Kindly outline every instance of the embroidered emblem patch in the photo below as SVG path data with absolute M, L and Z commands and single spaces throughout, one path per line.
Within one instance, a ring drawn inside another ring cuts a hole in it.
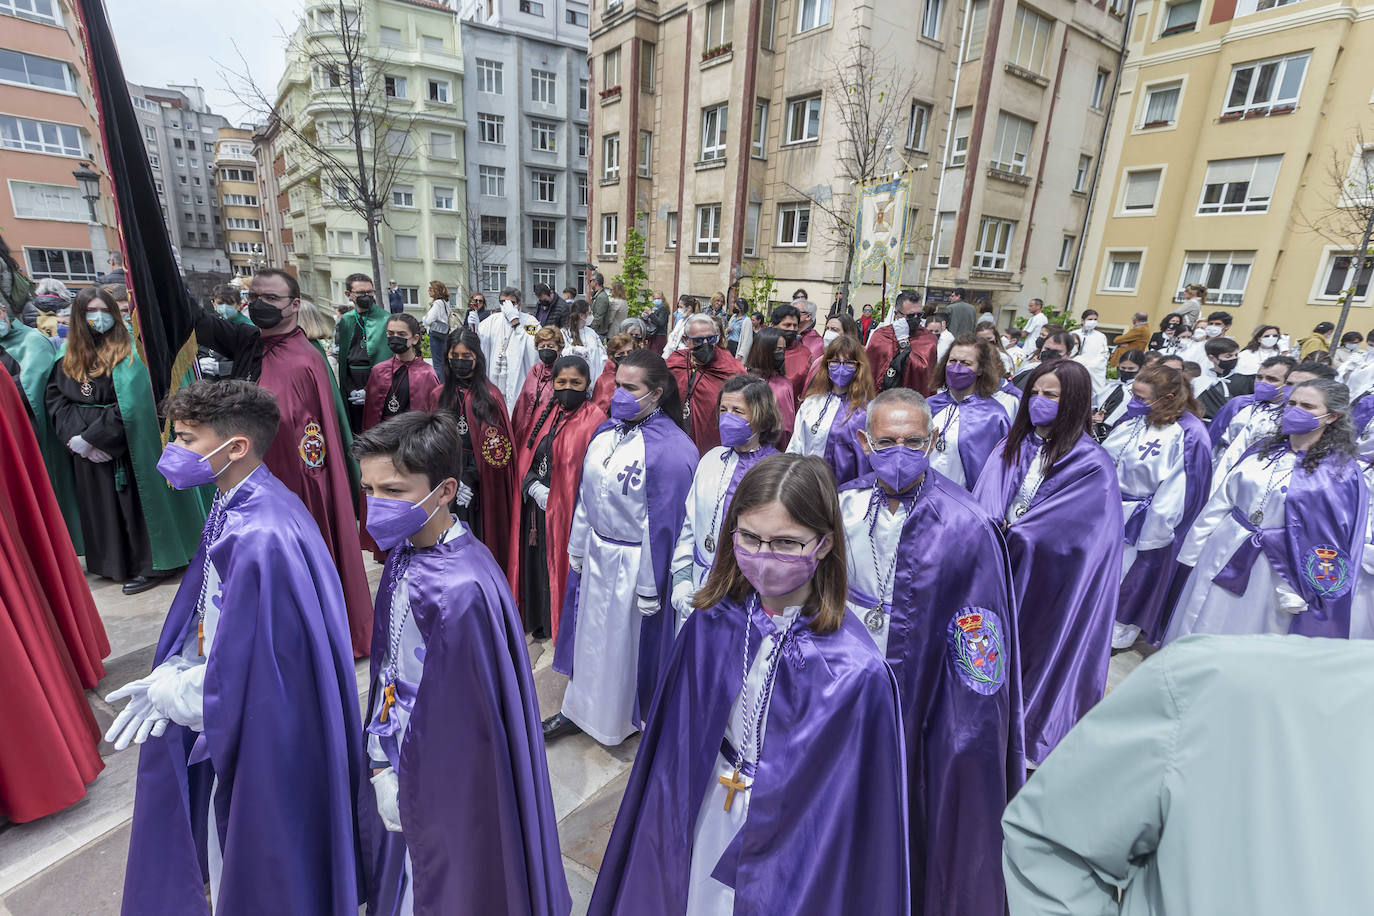
M 964 608 L 953 616 L 947 629 L 951 660 L 961 679 L 972 689 L 980 694 L 991 695 L 1001 689 L 1006 679 L 1006 665 L 1000 621 L 995 612 L 980 608 Z
M 1333 546 L 1323 545 L 1309 549 L 1303 559 L 1303 573 L 1307 581 L 1320 597 L 1341 597 L 1349 591 L 1353 581 L 1349 571 L 1349 558 L 1345 552 Z
M 497 468 L 504 468 L 511 459 L 513 450 L 510 440 L 505 437 L 494 427 L 487 427 L 484 434 L 481 449 L 482 456 L 488 465 Z
M 304 427 L 304 433 L 299 442 L 298 450 L 302 460 L 306 467 L 314 469 L 324 466 L 326 451 L 326 445 L 320 425 L 312 420 Z

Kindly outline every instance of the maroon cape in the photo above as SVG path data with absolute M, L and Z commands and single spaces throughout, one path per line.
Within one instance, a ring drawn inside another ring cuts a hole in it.
M 785 360 L 783 373 L 791 384 L 793 389 L 794 400 L 798 403 L 802 400 L 808 374 L 813 357 L 810 350 L 798 341 L 791 346 L 785 349 Z
M 328 366 L 300 328 L 285 335 L 264 338 L 260 385 L 275 394 L 281 414 L 278 432 L 263 460 L 270 472 L 302 500 L 319 525 L 342 582 L 348 612 L 351 640 L 355 657 L 366 657 L 371 648 L 372 602 L 364 568 L 348 466 Z
M 100 661 L 110 649 L 44 467 L 43 458 L 18 390 L 8 372 L 0 372 L 0 697 L 0 735 L 0 815 L 19 823 L 48 815 L 78 801 L 104 765 L 97 751 L 100 734 L 82 685 L 94 686 L 105 671 Z
M 909 340 L 912 352 L 906 361 L 904 374 L 900 386 L 912 389 L 927 397 L 932 393 L 931 378 L 936 362 L 938 338 L 924 329 L 919 329 Z M 876 386 L 882 391 L 884 377 L 898 350 L 895 333 L 891 325 L 884 325 L 873 332 L 867 347 L 867 351 Z
M 368 379 L 362 429 L 369 429 L 382 421 L 383 404 L 398 369 L 403 366 L 408 373 L 409 404 L 413 410 L 433 397 L 431 393 L 442 386 L 436 372 L 429 362 L 419 358 L 404 363 L 397 356 L 373 366 Z
M 704 370 L 699 367 L 690 367 L 691 351 L 677 350 L 667 358 L 667 365 L 677 383 L 678 391 L 684 405 L 688 405 L 690 392 L 690 426 L 688 432 L 702 454 L 720 445 L 718 412 L 717 407 L 721 388 L 729 378 L 745 374 L 745 370 L 735 357 L 722 348 L 717 348 L 714 359 Z
M 522 445 L 543 409 L 552 399 L 553 388 L 551 367 L 538 362 L 530 369 L 512 408 L 511 417 L 511 429 L 517 446 Z
M 794 428 L 795 418 L 798 403 L 790 381 L 784 376 L 774 374 L 767 379 L 777 401 L 782 421 L 782 430 L 776 445 L 780 451 L 785 451 L 787 447 Z
M 615 375 L 617 367 L 614 361 L 608 358 L 603 365 L 602 373 L 595 381 L 591 401 L 604 412 L 609 412 L 610 401 L 613 395 L 615 386 Z
M 819 358 L 823 355 L 825 348 L 824 338 L 813 327 L 800 335 L 798 341 L 810 352 L 812 361 Z
M 545 556 L 548 568 L 551 634 L 556 642 L 564 593 L 566 589 L 569 563 L 567 554 L 572 520 L 584 461 L 588 445 L 599 425 L 607 419 L 607 413 L 588 400 L 558 430 L 552 449 L 550 491 L 545 511 Z M 519 543 L 522 502 L 519 485 L 529 471 L 536 448 L 527 447 L 528 432 L 517 440 L 516 491 L 512 506 L 512 518 L 518 521 L 511 529 L 510 562 L 507 572 L 512 592 L 518 603 L 521 592 L 520 568 L 521 552 Z M 539 440 L 551 428 L 556 409 L 539 431 Z
M 510 554 L 512 527 L 518 528 L 518 513 L 513 520 L 508 509 L 514 504 L 519 482 L 515 466 L 515 448 L 505 402 L 499 390 L 488 380 L 488 391 L 496 403 L 497 423 L 490 425 L 484 424 L 475 414 L 471 399 L 466 402 L 465 416 L 473 448 L 479 477 L 482 541 L 492 553 L 503 571 L 509 570 L 512 561 Z M 442 391 L 440 387 L 421 408 L 427 410 L 439 409 Z

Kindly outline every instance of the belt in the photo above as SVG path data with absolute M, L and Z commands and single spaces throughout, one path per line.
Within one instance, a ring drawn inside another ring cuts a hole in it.
M 726 738 L 722 738 L 720 752 L 733 767 L 739 760 L 738 766 L 739 772 L 752 779 L 756 772 L 756 764 L 743 760 Z
M 1146 509 L 1152 504 L 1153 494 L 1144 496 L 1134 496 L 1122 493 L 1123 504 L 1132 502 L 1136 504 L 1125 524 L 1125 544 L 1135 546 L 1142 529 Z
M 1248 586 L 1251 569 L 1255 561 L 1264 550 L 1266 537 L 1271 538 L 1281 535 L 1284 528 L 1260 528 L 1244 513 L 1237 508 L 1233 507 L 1230 514 L 1232 519 L 1252 533 L 1236 549 L 1224 568 L 1212 578 L 1213 583 L 1238 596 L 1243 596 Z

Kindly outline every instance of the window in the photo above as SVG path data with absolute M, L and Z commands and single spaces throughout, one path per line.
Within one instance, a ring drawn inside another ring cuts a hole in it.
M 679 219 L 677 211 L 667 213 L 666 226 L 666 248 L 670 250 L 675 250 L 678 245 L 678 231 Z
M 190 161 L 190 167 L 196 169 L 200 169 L 200 160 L 193 158 Z
M 618 134 L 607 134 L 603 139 L 603 180 L 618 180 L 620 168 L 620 139 Z
M 392 186 L 392 205 L 396 207 L 411 208 L 415 207 L 414 198 L 414 191 L 413 186 L 397 184 Z
M 28 262 L 29 274 L 36 277 L 49 277 L 69 283 L 76 282 L 90 283 L 96 279 L 94 260 L 90 250 L 78 250 L 26 247 L 24 251 Z
M 1057 267 L 1058 270 L 1071 270 L 1073 261 L 1075 237 L 1070 235 L 1063 235 L 1061 239 L 1061 247 Z
M 706 21 L 705 44 L 704 50 L 710 50 L 731 43 L 732 36 L 733 0 L 713 0 L 706 5 Z
M 531 244 L 534 249 L 551 250 L 556 247 L 556 223 L 553 219 L 531 219 Z
M 77 188 L 50 184 L 10 180 L 9 185 L 15 217 L 23 219 L 36 219 L 87 223 L 89 219 L 89 209 Z
M 477 59 L 476 64 L 477 73 L 478 91 L 495 95 L 503 95 L 503 63 L 494 61 L 481 59 Z
M 956 110 L 950 144 L 950 151 L 948 159 L 948 167 L 958 167 L 966 164 L 969 142 L 969 135 L 971 116 L 971 108 L 966 107 Z
M 62 25 L 56 0 L 0 0 L 0 14 L 13 16 L 54 25 Z
M 728 115 L 728 104 L 723 104 L 704 109 L 702 117 L 701 161 L 710 161 L 724 158 L 726 153 L 726 142 Z
M 183 142 L 181 138 L 177 137 L 172 139 L 172 144 L 174 149 L 183 149 Z
M 1146 88 L 1144 109 L 1140 126 L 1143 130 L 1170 126 L 1175 123 L 1182 86 L 1181 82 L 1167 83 Z
M 641 91 L 645 93 L 653 93 L 655 80 L 655 56 L 656 46 L 652 43 L 642 41 L 640 47 L 640 69 L 639 78 Z
M 651 176 L 652 150 L 652 133 L 642 129 L 639 133 L 638 158 L 638 177 L 648 178 Z
M 428 101 L 439 103 L 450 103 L 450 84 L 447 80 L 428 79 L 427 84 Z
M 586 158 L 589 154 L 589 129 L 585 126 L 578 126 L 578 151 L 577 155 L 581 158 Z
M 157 113 L 160 109 L 159 105 L 145 98 L 136 96 L 130 98 L 135 107 L 148 112 Z
M 504 116 L 500 115 L 478 113 L 478 138 L 480 142 L 498 145 L 504 145 Z
M 69 66 L 64 62 L 8 49 L 0 49 L 0 81 L 69 93 L 75 93 L 75 84 Z
M 943 6 L 943 0 L 925 0 L 923 10 L 921 30 L 922 36 L 931 39 L 938 39 L 939 35 Z
M 996 270 L 1007 270 L 1012 241 L 1016 225 L 1015 221 L 988 217 L 982 217 L 977 247 L 974 252 L 973 267 Z
M 798 34 L 829 24 L 831 20 L 831 0 L 800 0 L 798 14 Z
M 553 203 L 556 199 L 556 173 L 535 170 L 532 174 L 532 197 L 539 202 Z
M 786 143 L 790 144 L 809 141 L 818 139 L 820 122 L 821 99 L 819 95 L 807 98 L 791 100 L 787 103 Z
M 248 230 L 261 231 L 262 227 L 260 219 L 255 219 L 235 217 L 230 217 L 225 220 L 225 224 L 228 229 Z M 199 215 L 198 222 L 205 222 L 205 215 Z
M 982 56 L 986 35 L 988 11 L 988 0 L 973 0 L 969 13 L 969 17 L 964 60 L 969 61 Z
M 419 305 L 419 287 L 413 286 L 398 286 L 398 292 L 400 292 L 404 305 L 412 307 Z
M 760 48 L 770 51 L 774 49 L 776 21 L 776 0 L 762 0 L 762 6 L 760 20 Z
M 187 139 L 186 144 L 187 142 L 187 149 L 192 151 L 196 150 L 196 141 Z
M 224 199 L 225 205 L 238 206 L 246 206 L 255 207 L 259 205 L 259 199 L 256 195 L 236 194 L 227 194 Z
M 501 198 L 505 196 L 505 169 L 501 167 L 481 165 L 479 169 L 479 182 L 482 196 Z
M 1165 37 L 1195 31 L 1201 4 L 1201 0 L 1181 0 L 1166 7 L 1164 25 L 1159 37 Z
M 225 181 L 255 182 L 255 174 L 252 169 L 224 168 L 220 170 L 220 180 Z
M 481 216 L 480 221 L 480 235 L 481 243 L 485 245 L 506 246 L 507 240 L 506 218 L 499 216 Z
M 456 237 L 435 236 L 434 241 L 435 260 L 448 261 L 457 261 L 457 241 Z
M 722 209 L 721 205 L 698 206 L 696 210 L 697 218 L 697 233 L 695 254 L 699 256 L 718 256 L 720 244 L 721 215 Z
M 150 143 L 155 143 L 157 140 L 157 134 L 156 129 L 152 126 L 145 126 L 144 131 L 146 141 Z M 0 123 L 3 123 L 8 120 L 8 116 L 0 117 Z
M 184 186 L 188 184 L 188 180 L 186 175 L 177 176 L 180 184 Z
M 556 104 L 556 90 L 557 78 L 555 73 L 541 70 L 531 70 L 531 99 L 535 102 L 550 104 Z
M 747 257 L 756 257 L 762 204 L 758 203 L 748 203 L 746 209 L 743 248 L 743 255 Z
M 906 142 L 906 147 L 911 150 L 923 152 L 927 150 L 927 137 L 932 110 L 930 105 L 913 101 L 910 109 L 909 120 Z
M 568 24 L 585 28 L 589 25 L 588 15 L 584 12 L 568 9 L 565 12 L 565 22 Z
M 603 56 L 603 90 L 608 92 L 620 86 L 620 51 L 618 47 L 607 50 Z
M 778 206 L 778 232 L 776 244 L 780 247 L 801 247 L 807 244 L 809 232 L 810 209 L 809 204 L 783 204 Z
M 579 174 L 576 178 L 577 189 L 578 193 L 578 205 L 584 207 L 588 206 L 588 177 L 584 174 Z
M 1297 105 L 1307 65 L 1310 58 L 1310 51 L 1283 57 L 1239 65 L 1233 68 L 1226 102 L 1222 113 L 1249 115 L 1291 111 Z
M 426 51 L 442 53 L 445 51 L 445 45 L 442 37 L 430 36 L 422 36 L 422 48 Z
M 1053 26 L 1053 21 L 1023 6 L 1018 5 L 1015 15 L 1009 51 L 1009 58 L 1014 65 L 1038 75 L 1044 75 L 1049 44 Z
M 1080 153 L 1073 188 L 1074 192 L 1085 192 L 1087 188 L 1091 173 L 1092 165 L 1092 157 Z
M 383 26 L 379 28 L 379 41 L 382 46 L 389 47 L 402 47 L 402 34 L 401 30 L 394 28 Z
M 453 187 L 434 186 L 433 189 L 433 208 L 437 210 L 442 210 L 451 211 L 456 209 L 455 204 L 455 191 Z
M 1267 211 L 1276 181 L 1282 156 L 1281 155 L 1212 161 L 1208 163 L 1202 196 L 1197 213 L 1202 214 L 1229 213 L 1262 213 Z
M 1090 103 L 1092 108 L 1096 110 L 1103 110 L 1107 85 L 1111 75 L 1105 70 L 1099 69 L 1096 74 L 1094 81 Z
M 0 144 L 7 149 L 36 152 L 82 158 L 85 154 L 80 130 L 74 126 L 5 115 L 0 115 Z M 145 131 L 151 141 L 156 141 L 156 131 L 149 126 Z
M 950 266 L 956 225 L 956 214 L 951 211 L 938 213 L 935 235 L 934 258 L 935 266 L 945 267 Z
M 188 192 L 182 192 L 180 196 L 181 202 L 185 205 L 189 205 L 192 201 L 191 194 Z M 188 216 L 189 219 L 189 213 Z
M 554 152 L 556 147 L 557 123 L 538 120 L 531 120 L 531 138 L 532 148 L 537 151 Z
M 175 157 L 176 166 L 180 168 L 185 168 L 185 157 L 181 156 Z
M 613 257 L 618 254 L 618 214 L 603 214 L 601 224 L 601 255 Z
M 519 0 L 519 9 L 521 13 L 543 17 L 543 4 L 534 0 Z
M 1006 112 L 1000 112 L 992 154 L 989 164 L 993 168 L 1019 175 L 1025 173 L 1034 133 L 1035 123 Z
M 1126 214 L 1152 213 L 1155 209 L 1162 177 L 1162 169 L 1156 168 L 1126 172 L 1121 210 Z
M 1175 301 L 1181 301 L 1183 289 L 1190 284 L 1199 283 L 1208 287 L 1207 304 L 1238 305 L 1242 302 L 1246 285 L 1253 263 L 1254 251 L 1212 251 L 1208 252 L 1187 252 Z
M 354 255 L 358 253 L 355 233 L 351 231 L 339 231 L 329 230 L 328 235 L 328 251 L 345 255 Z
M 408 156 L 411 152 L 411 136 L 407 130 L 391 129 L 387 131 L 386 142 L 386 147 L 389 153 L 395 156 Z
M 263 243 L 238 241 L 230 241 L 229 246 L 229 254 L 262 254 L 264 250 Z
M 432 158 L 441 158 L 450 159 L 455 158 L 454 136 L 450 133 L 431 131 L 429 135 L 429 153 Z
M 1323 282 L 1322 292 L 1318 298 L 1327 299 L 1337 299 L 1346 294 L 1351 285 L 1351 275 L 1356 259 L 1353 252 L 1333 253 L 1329 255 Z M 1374 274 L 1374 257 L 1366 256 L 1353 285 L 1355 289 L 1354 299 L 1367 299 L 1371 278 Z
M 155 186 L 156 192 L 160 195 L 164 193 L 164 186 L 162 180 L 155 180 Z
M 579 80 L 579 110 L 584 111 L 588 111 L 589 99 L 589 89 L 588 80 Z
M 481 289 L 489 293 L 495 294 L 507 286 L 507 269 L 505 265 L 481 264 L 479 271 L 479 282 Z
M 1109 255 L 1103 287 L 1104 291 L 1121 292 L 1136 292 L 1141 264 L 1141 254 L 1137 252 L 1113 252 Z
M 767 125 L 770 108 L 768 100 L 758 100 L 755 107 L 753 129 L 753 135 L 751 143 L 751 156 L 762 159 L 766 157 L 767 131 Z

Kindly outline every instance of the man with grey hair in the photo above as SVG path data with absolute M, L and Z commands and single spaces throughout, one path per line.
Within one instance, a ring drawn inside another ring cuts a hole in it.
M 1123 354 L 1131 350 L 1139 350 L 1144 351 L 1149 349 L 1148 344 L 1152 332 L 1148 324 L 1149 318 L 1148 314 L 1143 312 L 1135 312 L 1132 317 L 1132 326 L 1117 336 L 1113 342 L 1114 348 L 1108 362 L 1109 367 L 1115 367 Z
M 604 339 L 608 338 L 611 333 L 611 304 L 609 291 L 605 290 L 603 273 L 597 271 L 593 271 L 588 274 L 587 281 L 588 288 L 591 295 L 591 317 L 589 326 Z
M 808 299 L 800 298 L 794 300 L 792 304 L 800 310 L 800 328 L 797 341 L 804 346 L 810 352 L 812 360 L 818 359 L 824 354 L 825 346 L 823 338 L 816 330 L 817 305 Z
M 1005 889 L 997 869 L 1001 851 L 1000 813 L 1024 780 L 1016 631 L 1005 547 L 995 526 L 964 489 L 930 468 L 927 455 L 932 443 L 931 412 L 923 396 L 909 389 L 896 388 L 880 393 L 869 405 L 861 442 L 874 470 L 841 487 L 840 497 L 847 543 L 850 606 L 887 660 L 896 679 L 907 746 L 912 912 L 928 914 L 984 914 L 1005 912 Z M 958 569 L 977 569 L 977 575 L 956 574 Z
M 721 389 L 729 378 L 745 374 L 745 369 L 729 351 L 720 345 L 719 330 L 714 320 L 704 314 L 694 314 L 685 319 L 681 347 L 667 357 L 667 366 L 677 383 L 682 405 L 682 416 L 673 419 L 680 420 L 702 454 L 721 445 L 718 410 Z

